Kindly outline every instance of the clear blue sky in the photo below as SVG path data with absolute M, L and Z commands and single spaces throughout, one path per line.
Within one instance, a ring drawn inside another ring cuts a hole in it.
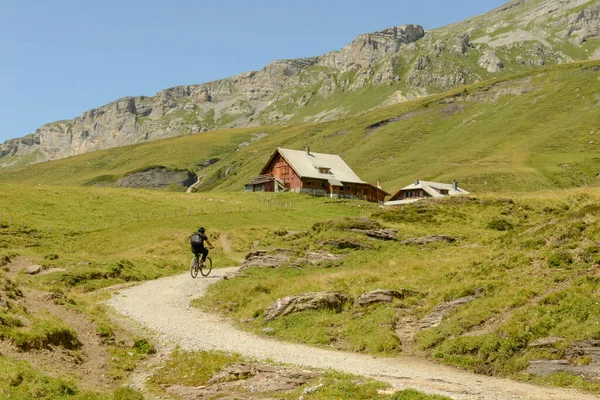
M 90 109 L 98 107 L 124 96 L 151 95 L 171 86 L 202 83 L 261 68 L 273 60 L 313 56 L 340 49 L 359 34 L 410 23 L 423 25 L 428 30 L 486 12 L 503 4 L 509 0 L 424 0 L 418 1 L 384 0 L 373 1 L 355 0 L 237 0 L 175 0 L 171 1 L 109 0 L 98 1 L 72 0 L 0 0 L 0 142 L 32 133 L 43 124 L 62 119 L 71 119 Z

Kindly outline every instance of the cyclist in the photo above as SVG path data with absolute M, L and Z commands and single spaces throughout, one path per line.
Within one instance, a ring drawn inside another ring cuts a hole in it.
M 193 252 L 200 262 L 200 265 L 204 265 L 204 263 L 208 255 L 209 251 L 204 245 L 205 241 L 211 249 L 215 247 L 212 244 L 205 233 L 205 227 L 200 227 L 197 232 L 191 235 L 190 239 L 191 247 L 191 251 Z M 202 258 L 198 257 L 201 253 Z

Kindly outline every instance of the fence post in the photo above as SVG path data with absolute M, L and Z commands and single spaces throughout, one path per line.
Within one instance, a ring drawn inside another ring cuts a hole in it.
M 190 207 L 188 207 L 187 211 L 188 209 L 188 216 L 190 216 Z
M 10 216 L 9 219 L 9 227 L 12 228 L 12 216 Z
M 22 230 L 24 230 L 24 219 L 22 219 Z

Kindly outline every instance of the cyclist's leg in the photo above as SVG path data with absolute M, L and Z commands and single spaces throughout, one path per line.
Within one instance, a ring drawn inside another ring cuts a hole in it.
M 203 264 L 205 262 L 208 255 L 209 251 L 207 248 L 203 248 L 202 251 L 202 260 Z

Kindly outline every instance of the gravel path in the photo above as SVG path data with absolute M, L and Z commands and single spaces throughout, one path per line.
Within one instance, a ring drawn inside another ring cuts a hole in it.
M 210 277 L 193 279 L 187 274 L 180 275 L 147 282 L 118 292 L 108 302 L 114 309 L 156 332 L 162 344 L 177 345 L 186 350 L 219 350 L 237 352 L 247 357 L 316 368 L 329 368 L 388 382 L 398 389 L 412 388 L 431 394 L 442 394 L 455 399 L 482 399 L 486 400 L 509 399 L 548 399 L 552 400 L 577 399 L 599 399 L 600 397 L 570 390 L 545 388 L 498 378 L 477 375 L 411 357 L 393 358 L 383 358 L 316 348 L 260 337 L 238 330 L 225 320 L 214 315 L 201 312 L 189 305 L 191 300 L 204 294 L 207 287 L 236 268 L 214 270 Z

